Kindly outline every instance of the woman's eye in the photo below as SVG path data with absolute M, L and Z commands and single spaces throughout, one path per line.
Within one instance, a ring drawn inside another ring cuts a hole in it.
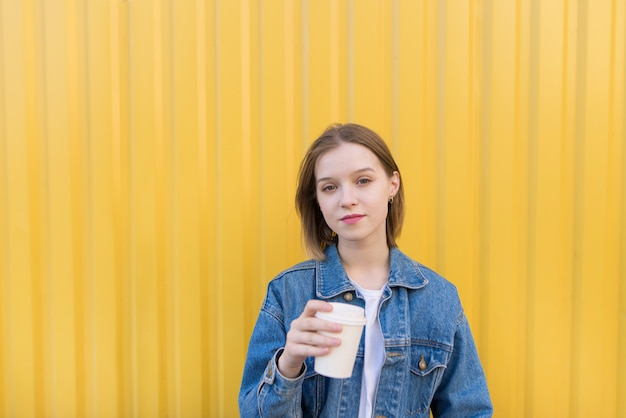
M 327 185 L 322 188 L 322 191 L 331 191 L 335 189 L 337 187 L 333 185 Z
M 371 180 L 366 178 L 362 178 L 357 181 L 357 184 L 364 185 L 362 184 L 366 184 L 370 182 L 371 182 Z

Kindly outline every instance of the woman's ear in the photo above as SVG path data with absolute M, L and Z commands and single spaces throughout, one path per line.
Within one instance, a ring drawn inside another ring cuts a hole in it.
M 394 171 L 391 176 L 390 179 L 390 193 L 389 197 L 391 198 L 395 196 L 397 193 L 399 189 L 400 185 L 400 175 L 398 171 Z

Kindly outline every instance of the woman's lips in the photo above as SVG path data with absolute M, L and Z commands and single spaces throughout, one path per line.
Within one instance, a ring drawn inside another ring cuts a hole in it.
M 363 215 L 358 215 L 354 214 L 356 215 L 349 215 L 345 216 L 340 220 L 347 224 L 353 224 L 357 222 L 363 218 L 365 216 Z

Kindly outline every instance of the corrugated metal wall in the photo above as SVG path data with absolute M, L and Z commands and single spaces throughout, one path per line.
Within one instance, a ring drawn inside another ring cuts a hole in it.
M 622 0 L 344 1 L 0 0 L 0 415 L 8 417 L 237 416 L 236 399 L 247 342 L 268 281 L 283 268 L 302 259 L 298 220 L 293 208 L 295 174 L 306 145 L 331 121 L 356 121 L 372 127 L 388 140 L 397 157 L 406 187 L 409 212 L 400 245 L 407 253 L 444 274 L 459 287 L 487 373 L 498 417 L 626 417 L 626 3 Z

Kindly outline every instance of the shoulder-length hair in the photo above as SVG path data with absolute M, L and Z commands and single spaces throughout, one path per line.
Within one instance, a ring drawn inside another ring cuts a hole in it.
M 367 148 L 378 158 L 387 174 L 390 178 L 394 172 L 400 172 L 393 158 L 389 149 L 380 136 L 368 128 L 357 124 L 349 123 L 347 124 L 334 124 L 328 127 L 311 145 L 301 163 L 297 183 L 297 188 L 295 200 L 297 212 L 300 216 L 305 247 L 310 256 L 319 260 L 323 260 L 325 247 L 337 243 L 337 237 L 326 223 L 317 201 L 315 170 L 316 163 L 320 156 L 343 143 L 352 143 L 361 145 Z M 404 217 L 404 198 L 402 181 L 400 181 L 399 188 L 392 201 L 388 206 L 388 213 L 386 221 L 386 230 L 387 244 L 389 248 L 396 247 L 396 240 L 400 234 Z

